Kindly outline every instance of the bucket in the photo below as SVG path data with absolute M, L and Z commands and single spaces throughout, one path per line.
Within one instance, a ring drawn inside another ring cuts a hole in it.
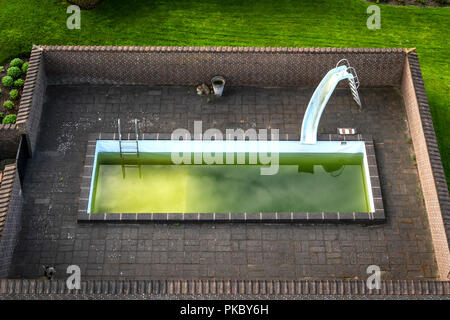
M 211 81 L 215 95 L 220 96 L 222 96 L 223 91 L 225 84 L 225 79 L 221 76 L 216 76 L 212 78 Z

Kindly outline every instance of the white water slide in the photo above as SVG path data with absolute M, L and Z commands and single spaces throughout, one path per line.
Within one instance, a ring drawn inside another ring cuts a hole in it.
M 317 132 L 320 119 L 329 99 L 334 91 L 338 83 L 342 80 L 347 79 L 354 99 L 361 109 L 361 101 L 358 93 L 359 81 L 355 69 L 351 67 L 346 59 L 342 59 L 337 63 L 336 67 L 328 72 L 317 87 L 311 98 L 304 116 L 301 131 L 301 143 L 306 144 L 316 144 L 317 140 Z

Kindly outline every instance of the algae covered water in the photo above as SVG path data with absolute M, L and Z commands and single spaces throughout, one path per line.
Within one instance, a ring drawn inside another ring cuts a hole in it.
M 172 165 L 170 154 L 142 153 L 137 157 L 127 156 L 124 161 L 118 153 L 109 153 L 99 152 L 97 158 L 94 186 L 91 203 L 90 213 L 148 213 L 229 212 L 233 213 L 252 212 L 369 212 L 369 206 L 362 153 L 350 154 L 280 154 L 278 174 L 272 175 L 260 175 L 260 164 L 224 165 Z

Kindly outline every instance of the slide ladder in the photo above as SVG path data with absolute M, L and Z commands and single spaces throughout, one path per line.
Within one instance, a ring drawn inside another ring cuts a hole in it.
M 315 90 L 310 100 L 303 119 L 301 131 L 301 142 L 305 144 L 315 144 L 317 141 L 317 132 L 320 119 L 328 101 L 329 100 L 337 85 L 342 80 L 347 79 L 352 93 L 353 98 L 361 109 L 361 101 L 358 93 L 359 83 L 358 77 L 354 68 L 350 66 L 346 59 L 342 59 L 337 63 L 336 67 L 328 72 L 321 81 Z
M 337 63 L 336 67 L 340 67 L 340 64 L 345 64 L 343 65 L 347 66 L 347 71 L 351 73 L 353 76 L 352 78 L 348 78 L 349 87 L 350 87 L 352 94 L 353 98 L 360 108 L 362 107 L 358 91 L 358 89 L 360 85 L 359 79 L 357 75 L 356 70 L 352 67 L 349 64 L 347 59 L 342 59 Z

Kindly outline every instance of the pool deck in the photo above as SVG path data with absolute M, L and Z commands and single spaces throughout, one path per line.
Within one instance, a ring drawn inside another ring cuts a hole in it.
M 121 118 L 123 132 L 133 132 L 133 118 L 140 119 L 141 132 L 171 133 L 175 128 L 185 128 L 193 132 L 194 120 L 203 120 L 203 129 L 218 128 L 224 132 L 226 128 L 278 128 L 281 134 L 298 135 L 305 110 L 313 89 L 279 88 L 226 88 L 224 96 L 218 100 L 196 96 L 194 87 L 103 86 L 48 86 L 36 152 L 29 161 L 23 190 L 24 198 L 23 227 L 14 257 L 10 278 L 36 278 L 42 275 L 41 264 L 55 265 L 58 278 L 65 279 L 67 265 L 78 264 L 85 279 L 340 279 L 367 279 L 366 267 L 373 264 L 380 265 L 383 279 L 437 279 L 437 268 L 426 213 L 421 199 L 417 169 L 412 157 L 413 149 L 407 134 L 406 115 L 399 90 L 391 88 L 360 89 L 363 111 L 353 102 L 348 89 L 336 90 L 322 116 L 319 133 L 336 133 L 337 127 L 355 127 L 359 133 L 373 136 L 387 220 L 386 224 L 375 226 L 241 223 L 119 224 L 78 224 L 77 217 L 80 188 L 88 137 L 92 133 L 115 131 L 117 118 Z

